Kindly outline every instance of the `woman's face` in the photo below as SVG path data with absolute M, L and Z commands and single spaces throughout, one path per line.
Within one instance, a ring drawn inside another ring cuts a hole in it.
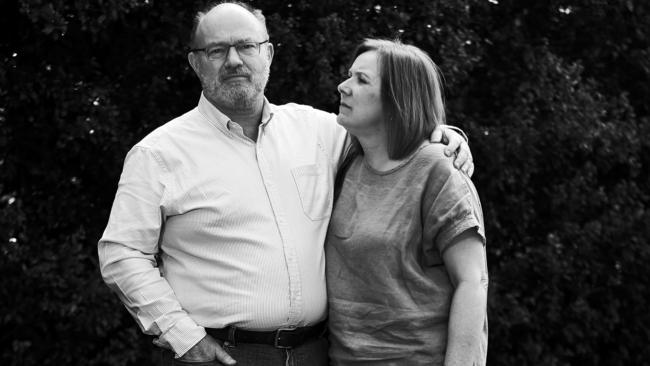
M 379 73 L 377 51 L 368 51 L 358 56 L 349 70 L 349 77 L 338 86 L 341 98 L 337 122 L 354 135 L 364 134 L 383 128 L 383 117 L 380 93 L 380 87 L 381 81 Z

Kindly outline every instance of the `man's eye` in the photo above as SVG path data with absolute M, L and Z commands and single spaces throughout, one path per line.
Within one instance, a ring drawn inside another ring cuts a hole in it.
M 224 47 L 214 47 L 207 49 L 207 52 L 208 56 L 212 56 L 211 57 L 224 55 L 226 51 L 226 48 Z
M 237 47 L 240 50 L 252 50 L 256 48 L 256 44 L 254 43 L 240 43 L 242 44 L 238 44 Z

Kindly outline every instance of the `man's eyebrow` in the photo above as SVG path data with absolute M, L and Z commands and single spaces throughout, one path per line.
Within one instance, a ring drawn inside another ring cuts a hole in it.
M 249 37 L 245 38 L 237 40 L 236 41 L 231 43 L 226 41 L 218 42 L 215 41 L 207 43 L 205 47 L 221 45 L 235 44 L 242 43 L 251 42 L 255 42 L 252 37 Z

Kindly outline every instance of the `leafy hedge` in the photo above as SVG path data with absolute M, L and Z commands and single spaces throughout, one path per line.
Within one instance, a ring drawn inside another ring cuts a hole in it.
M 491 282 L 489 301 L 490 330 L 489 365 L 618 365 L 647 364 L 650 357 L 649 272 L 650 252 L 650 4 L 640 0 L 512 1 L 497 0 L 295 1 L 254 1 L 253 5 L 264 10 L 276 52 L 267 96 L 275 103 L 297 101 L 335 112 L 338 99 L 335 87 L 343 79 L 353 46 L 365 36 L 400 37 L 427 50 L 443 69 L 450 122 L 460 126 L 469 134 L 477 168 L 474 178 L 483 200 L 489 242 L 488 251 Z M 150 365 L 153 347 L 100 279 L 95 245 L 105 225 L 126 150 L 150 130 L 196 105 L 201 87 L 186 62 L 185 47 L 192 16 L 203 3 L 144 0 L 63 1 L 24 0 L 1 2 L 0 12 L 0 228 L 0 365 Z

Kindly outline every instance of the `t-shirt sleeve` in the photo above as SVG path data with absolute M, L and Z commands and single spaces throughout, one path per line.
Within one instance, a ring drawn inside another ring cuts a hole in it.
M 449 158 L 437 162 L 432 169 L 426 186 L 423 210 L 427 213 L 424 218 L 424 229 L 425 237 L 432 247 L 424 250 L 437 250 L 440 255 L 448 248 L 456 237 L 466 231 L 471 229 L 476 230 L 484 245 L 486 241 L 481 205 L 475 188 L 469 177 L 453 167 Z

